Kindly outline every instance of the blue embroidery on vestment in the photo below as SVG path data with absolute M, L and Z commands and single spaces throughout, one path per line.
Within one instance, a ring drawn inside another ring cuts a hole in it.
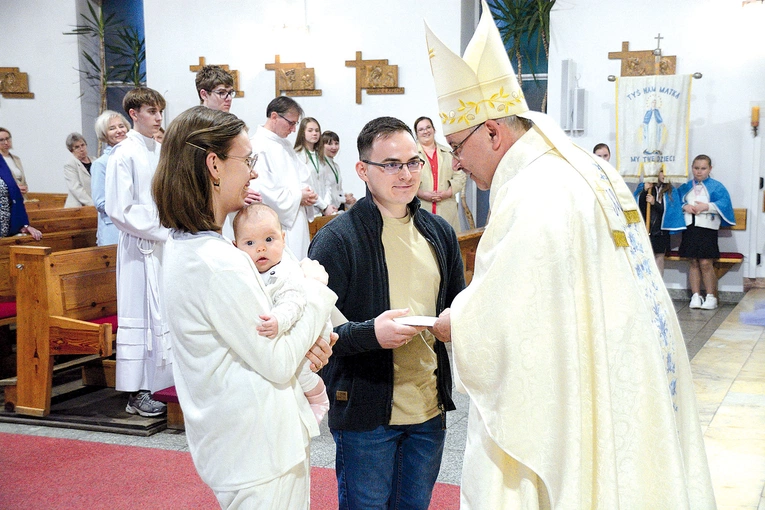
M 641 223 L 627 225 L 625 232 L 629 242 L 629 248 L 634 271 L 643 291 L 645 300 L 651 310 L 652 322 L 658 335 L 674 409 L 678 410 L 676 403 L 677 368 L 674 360 L 675 356 L 675 342 L 669 324 L 668 310 L 660 298 L 663 290 L 663 280 L 654 270 L 654 265 L 650 263 L 654 255 L 652 250 L 646 250 L 646 246 L 651 247 L 649 243 L 642 242 L 644 238 L 637 229 L 646 227 Z

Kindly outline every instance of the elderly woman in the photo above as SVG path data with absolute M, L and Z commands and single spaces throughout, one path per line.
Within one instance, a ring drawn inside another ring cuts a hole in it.
M 6 237 L 15 235 L 20 233 L 25 234 L 29 234 L 36 240 L 40 240 L 42 236 L 41 232 L 29 225 L 29 221 L 24 204 L 24 200 L 20 189 L 11 170 L 7 164 L 4 158 L 0 158 L 0 237 Z
M 308 509 L 310 488 L 308 454 L 309 438 L 318 434 L 318 425 L 294 374 L 305 353 L 317 371 L 328 360 L 331 350 L 326 341 L 317 338 L 337 296 L 319 282 L 306 279 L 308 302 L 303 316 L 291 329 L 272 340 L 257 335 L 258 316 L 269 311 L 271 304 L 263 283 L 250 257 L 220 234 L 225 216 L 244 207 L 250 180 L 257 177 L 253 169 L 256 159 L 244 123 L 232 114 L 197 105 L 181 114 L 168 127 L 152 189 L 161 223 L 173 231 L 163 254 L 163 287 L 174 355 L 173 369 L 178 397 L 183 410 L 189 449 L 200 477 L 213 489 L 222 508 L 255 507 Z M 327 278 L 323 268 L 313 261 L 303 261 L 304 273 Z
M 91 170 L 91 179 L 92 199 L 99 216 L 97 230 L 97 245 L 101 246 L 118 243 L 119 231 L 105 212 L 105 178 L 107 161 L 115 145 L 125 139 L 130 126 L 126 118 L 118 112 L 106 110 L 95 121 L 95 131 L 99 140 L 106 145 L 103 154 L 92 163 Z
M 67 136 L 66 143 L 67 148 L 74 157 L 66 163 L 64 167 L 64 175 L 69 193 L 65 205 L 67 207 L 92 206 L 93 202 L 91 195 L 91 176 L 90 171 L 92 163 L 88 155 L 87 147 L 87 143 L 81 134 L 77 133 L 71 133 Z
M 12 142 L 12 135 L 8 129 L 0 127 L 0 151 L 16 182 L 18 187 L 22 194 L 26 194 L 28 192 L 28 188 L 20 158 L 16 155 L 11 153 L 10 151 L 13 147 Z
M 421 172 L 420 188 L 417 195 L 422 202 L 422 208 L 447 220 L 457 233 L 461 231 L 456 194 L 464 189 L 467 177 L 462 171 L 454 171 L 452 167 L 452 156 L 449 148 L 435 142 L 435 130 L 431 119 L 427 117 L 419 117 L 414 124 L 414 129 L 417 137 L 418 149 L 421 158 L 426 162 Z

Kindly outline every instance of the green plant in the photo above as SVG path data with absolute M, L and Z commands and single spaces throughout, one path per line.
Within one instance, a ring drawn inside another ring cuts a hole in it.
M 545 59 L 549 58 L 550 21 L 550 13 L 556 0 L 486 0 L 489 6 L 501 35 L 509 56 L 516 64 L 516 70 L 519 83 L 523 82 L 521 78 L 524 63 L 527 61 L 532 75 L 536 81 L 537 64 L 543 51 Z M 546 110 L 546 92 L 541 110 Z
M 81 14 L 82 24 L 76 25 L 71 32 L 64 32 L 65 35 L 84 36 L 86 48 L 81 52 L 87 68 L 79 70 L 93 86 L 98 88 L 100 99 L 99 114 L 106 110 L 107 102 L 107 90 L 111 82 L 127 83 L 137 86 L 144 84 L 146 74 L 140 71 L 145 61 L 145 42 L 134 28 L 125 26 L 124 22 L 113 14 L 105 16 L 101 8 L 89 2 L 87 3 L 89 14 Z M 119 59 L 119 64 L 107 65 L 106 58 L 107 50 Z M 106 44 L 107 39 L 116 41 L 116 44 Z
M 114 70 L 117 75 L 123 82 L 130 83 L 137 87 L 145 84 L 145 71 L 142 71 L 142 65 L 145 61 L 146 56 L 145 47 L 145 41 L 133 27 L 124 28 L 118 32 L 119 45 L 107 45 L 107 49 L 117 56 L 121 58 L 121 63 L 114 66 Z

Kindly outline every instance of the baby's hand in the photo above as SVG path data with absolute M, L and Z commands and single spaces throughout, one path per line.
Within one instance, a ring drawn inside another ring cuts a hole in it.
M 275 338 L 278 332 L 278 322 L 276 318 L 270 315 L 260 315 L 259 318 L 263 321 L 257 328 L 258 333 L 262 336 L 267 337 L 271 339 Z

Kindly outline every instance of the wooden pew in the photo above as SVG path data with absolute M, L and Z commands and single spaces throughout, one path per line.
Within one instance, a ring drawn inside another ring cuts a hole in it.
M 715 270 L 718 280 L 736 265 L 744 261 L 744 254 L 735 252 L 720 252 L 720 258 L 715 260 L 714 264 Z M 747 209 L 742 208 L 738 209 L 734 209 L 734 214 L 736 225 L 724 227 L 720 229 L 746 231 L 747 217 Z M 686 261 L 689 259 L 680 256 L 678 250 L 672 250 L 665 256 L 665 260 L 672 261 Z
M 51 209 L 55 209 L 64 208 L 67 197 L 67 193 L 30 193 L 25 194 L 25 206 L 28 212 L 32 210 Z
M 476 251 L 479 242 L 484 230 L 484 227 L 468 230 L 457 234 L 463 261 L 465 281 L 466 285 L 470 283 L 474 272 Z
M 12 280 L 10 264 L 10 248 L 17 246 L 42 246 L 49 247 L 53 252 L 96 246 L 96 227 L 79 230 L 71 230 L 44 234 L 43 238 L 38 241 L 27 235 L 0 238 L 0 301 L 13 301 L 16 295 L 15 284 Z
M 98 217 L 98 213 L 94 206 L 84 206 L 71 208 L 37 210 L 28 212 L 30 225 L 41 231 L 44 235 L 51 233 L 65 231 L 93 229 L 97 229 Z
M 50 411 L 54 355 L 84 355 L 83 362 L 111 355 L 116 322 L 116 245 L 54 252 L 50 247 L 18 246 L 11 248 L 11 268 L 17 283 L 17 383 L 15 388 L 6 386 L 6 407 L 11 399 L 17 413 L 35 416 L 46 416 Z
M 314 218 L 314 220 L 308 223 L 309 229 L 309 236 L 311 240 L 318 230 L 338 216 L 336 215 L 331 215 L 329 216 L 319 216 Z

